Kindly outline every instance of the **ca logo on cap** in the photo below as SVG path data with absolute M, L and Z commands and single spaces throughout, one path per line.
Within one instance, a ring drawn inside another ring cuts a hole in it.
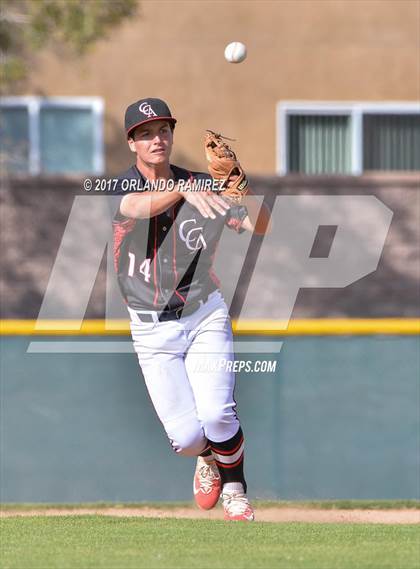
M 151 106 L 148 102 L 143 102 L 139 107 L 139 111 L 145 115 L 149 118 L 154 117 L 158 116 L 157 115 L 154 111 Z

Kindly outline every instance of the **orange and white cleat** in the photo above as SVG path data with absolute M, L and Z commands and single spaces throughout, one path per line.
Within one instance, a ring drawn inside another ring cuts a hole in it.
M 193 488 L 195 501 L 199 508 L 206 510 L 210 510 L 217 504 L 221 491 L 221 478 L 215 461 L 207 462 L 201 457 L 199 455 L 197 462 L 194 478 Z
M 224 519 L 234 521 L 254 521 L 254 511 L 248 500 L 246 494 L 239 492 L 223 492 L 222 497 L 224 512 Z

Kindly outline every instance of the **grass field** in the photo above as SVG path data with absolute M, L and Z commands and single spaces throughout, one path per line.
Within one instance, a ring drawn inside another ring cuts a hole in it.
M 118 569 L 145 568 L 149 569 L 226 568 L 339 569 L 420 569 L 420 525 L 288 523 L 231 523 L 215 520 L 206 520 L 130 517 L 108 517 L 101 515 L 74 516 L 70 513 L 65 517 L 50 516 L 12 517 L 1 519 L 1 569 L 74 569 L 95 568 Z
M 365 568 L 418 569 L 420 561 L 419 546 L 419 532 L 417 526 L 396 526 L 333 524 L 228 524 L 220 521 L 151 519 L 120 519 L 97 516 L 76 517 L 70 516 L 63 518 L 52 517 L 40 518 L 10 518 L 1 521 L 2 541 L 1 565 L 4 569 L 91 568 L 224 568 L 228 567 L 261 568 L 361 569 Z

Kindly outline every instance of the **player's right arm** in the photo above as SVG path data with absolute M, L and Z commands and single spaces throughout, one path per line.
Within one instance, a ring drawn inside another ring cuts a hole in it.
M 223 216 L 230 207 L 222 198 L 211 192 L 179 191 L 178 186 L 176 186 L 173 191 L 162 191 L 158 192 L 146 191 L 139 193 L 126 194 L 121 201 L 120 206 L 120 211 L 123 216 L 128 218 L 143 219 L 151 218 L 163 212 L 182 199 L 186 200 L 202 214 L 206 218 L 215 218 L 214 210 Z

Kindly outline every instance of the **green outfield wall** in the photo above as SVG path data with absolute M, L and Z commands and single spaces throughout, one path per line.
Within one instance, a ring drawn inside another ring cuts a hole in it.
M 246 468 L 250 495 L 255 498 L 312 499 L 419 499 L 420 468 L 419 463 L 420 434 L 419 419 L 419 336 L 269 337 L 270 342 L 285 340 L 278 354 L 245 353 L 236 355 L 238 360 L 276 360 L 275 373 L 238 373 L 235 395 L 246 438 Z M 194 459 L 176 456 L 171 449 L 149 400 L 135 355 L 130 353 L 28 353 L 28 345 L 36 351 L 38 342 L 58 341 L 92 343 L 110 342 L 110 352 L 115 351 L 115 342 L 121 342 L 122 352 L 127 351 L 128 338 L 109 336 L 65 337 L 3 336 L 1 351 L 1 501 L 6 502 L 45 502 L 190 500 Z M 247 341 L 264 342 L 264 336 L 247 336 Z

